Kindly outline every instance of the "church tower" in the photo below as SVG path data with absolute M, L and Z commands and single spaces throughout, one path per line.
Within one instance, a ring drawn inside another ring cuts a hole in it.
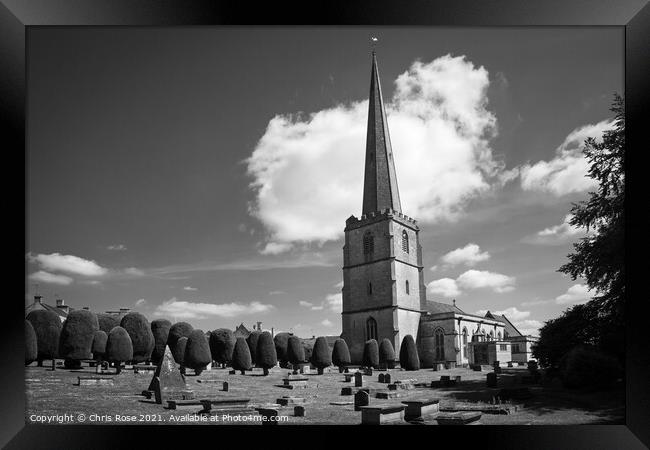
M 380 342 L 385 338 L 389 339 L 398 353 L 403 337 L 410 334 L 417 339 L 420 316 L 426 301 L 423 277 L 422 254 L 419 242 L 419 228 L 416 221 L 402 213 L 396 174 L 380 83 L 375 52 L 373 50 L 370 88 L 362 214 L 360 218 L 352 216 L 346 220 L 345 234 L 342 300 L 342 336 L 349 346 L 353 363 L 360 363 L 365 341 L 373 338 Z

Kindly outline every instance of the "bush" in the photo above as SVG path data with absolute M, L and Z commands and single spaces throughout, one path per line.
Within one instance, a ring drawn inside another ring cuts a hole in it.
M 351 364 L 351 359 L 349 349 L 344 339 L 337 339 L 335 342 L 333 351 L 332 356 L 332 360 L 333 364 L 339 368 L 339 372 L 342 373 L 345 368 Z
M 118 326 L 115 327 L 109 332 L 106 345 L 106 358 L 108 362 L 115 363 L 118 375 L 121 371 L 121 362 L 131 361 L 133 358 L 133 348 L 130 336 L 124 328 Z
M 385 338 L 381 342 L 379 346 L 379 362 L 382 367 L 393 369 L 395 365 L 395 361 L 396 357 L 393 345 L 389 339 Z
M 287 353 L 288 347 L 288 340 L 291 334 L 286 332 L 276 334 L 274 338 L 274 343 L 276 351 L 277 357 L 281 367 L 285 367 L 289 361 Z
M 255 365 L 257 364 L 257 346 L 258 340 L 262 332 L 256 331 L 252 331 L 246 339 L 246 341 L 249 347 L 250 355 L 251 353 L 252 364 Z
M 375 339 L 371 339 L 365 342 L 363 356 L 363 366 L 370 368 L 379 368 L 379 353 L 377 341 Z
M 289 337 L 287 347 L 287 354 L 288 360 L 292 365 L 296 365 L 305 362 L 305 354 L 303 346 L 301 340 L 296 336 L 293 335 Z
M 94 336 L 92 348 L 93 358 L 98 361 L 102 361 L 105 358 L 108 335 L 102 330 L 96 331 Z
M 402 341 L 400 349 L 400 364 L 401 368 L 405 370 L 410 371 L 418 370 L 420 367 L 420 363 L 416 345 L 414 340 L 411 335 L 406 335 Z
M 99 327 L 100 330 L 103 331 L 108 335 L 113 328 L 120 325 L 120 319 L 116 316 L 104 313 L 98 313 L 97 315 Z
M 59 346 L 59 355 L 63 358 L 73 360 L 91 359 L 92 355 L 92 344 L 94 337 L 95 331 L 99 330 L 98 320 L 95 314 L 87 310 L 72 310 L 63 325 L 60 335 Z
M 249 347 L 247 341 L 243 338 L 236 338 L 236 341 L 233 352 L 232 365 L 233 369 L 240 370 L 243 376 L 245 370 L 250 370 L 252 367 L 252 360 Z
M 188 337 L 182 337 L 177 340 L 173 348 L 171 348 L 173 358 L 174 358 L 175 362 L 181 366 L 182 372 L 185 366 L 184 361 L 186 348 Z
M 34 329 L 30 321 L 25 320 L 25 366 L 30 364 L 37 359 L 38 354 L 37 343 L 38 339 Z
M 596 388 L 602 389 L 611 387 L 614 383 L 622 374 L 621 368 L 616 358 L 602 353 L 592 347 L 586 346 L 579 346 L 570 350 L 562 362 L 561 367 L 561 375 L 564 386 L 571 389 L 583 387 Z
M 170 330 L 172 324 L 169 320 L 163 319 L 158 319 L 151 322 L 151 329 L 154 340 L 154 347 L 151 354 L 151 359 L 154 364 L 159 364 L 163 357 L 167 343 Z
M 256 355 L 257 357 L 257 366 L 263 368 L 264 372 L 264 375 L 268 375 L 269 369 L 274 367 L 277 363 L 277 355 L 273 339 L 270 333 L 265 331 L 266 332 L 261 333 L 257 341 Z
M 177 322 L 171 326 L 169 331 L 167 344 L 173 352 L 173 350 L 178 340 L 183 337 L 188 338 L 193 329 L 192 325 L 186 322 Z
M 226 365 L 230 364 L 232 360 L 234 348 L 236 340 L 233 331 L 229 329 L 221 328 L 213 331 L 210 335 L 209 343 L 212 359 L 219 364 Z
M 151 358 L 151 354 L 154 347 L 154 337 L 149 323 L 145 316 L 137 312 L 130 312 L 123 317 L 119 325 L 126 330 L 131 339 L 133 347 L 133 362 L 142 362 L 147 361 Z
M 54 360 L 58 355 L 58 351 L 60 335 L 62 328 L 62 324 L 57 314 L 52 311 L 44 310 L 36 310 L 28 313 L 27 320 L 31 322 L 37 337 L 37 349 L 38 351 L 37 360 L 41 366 L 44 359 L 50 359 Z
M 208 341 L 203 331 L 199 329 L 196 329 L 191 332 L 186 344 L 183 362 L 184 366 L 195 370 L 195 374 L 199 375 L 212 360 Z
M 330 350 L 327 342 L 326 338 L 321 336 L 317 338 L 314 344 L 313 351 L 311 359 L 311 363 L 318 369 L 318 374 L 322 376 L 324 368 L 329 367 L 332 362 Z

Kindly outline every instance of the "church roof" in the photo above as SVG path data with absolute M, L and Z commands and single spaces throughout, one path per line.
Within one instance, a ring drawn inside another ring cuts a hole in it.
M 233 333 L 235 338 L 241 337 L 246 338 L 250 335 L 250 332 L 242 323 L 238 326 L 237 326 Z
M 51 311 L 58 315 L 62 323 L 67 319 L 68 313 L 56 307 L 49 305 L 45 303 L 35 301 L 35 302 L 29 305 L 25 309 L 25 317 L 31 312 L 35 310 L 46 310 Z M 72 310 L 72 308 L 69 309 Z
M 429 300 L 426 300 L 426 310 L 433 314 L 453 312 L 456 313 L 467 314 L 459 308 L 454 304 L 452 305 L 444 303 L 437 302 Z
M 485 317 L 493 319 L 503 323 L 505 325 L 504 329 L 507 333 L 509 337 L 522 336 L 522 335 L 512 323 L 507 319 L 505 315 L 500 315 L 494 314 L 487 310 Z
M 381 89 L 375 52 L 373 50 L 369 103 L 364 186 L 363 207 L 362 215 L 382 211 L 386 209 L 401 212 L 401 206 L 387 121 Z

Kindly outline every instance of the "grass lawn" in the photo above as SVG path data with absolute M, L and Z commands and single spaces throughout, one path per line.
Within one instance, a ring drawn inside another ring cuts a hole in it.
M 114 385 L 75 386 L 78 376 L 95 376 L 95 369 L 85 366 L 79 370 L 51 369 L 47 367 L 38 367 L 34 364 L 25 368 L 27 409 L 26 420 L 29 424 L 33 415 L 46 416 L 69 414 L 71 419 L 59 422 L 76 424 L 78 414 L 85 414 L 85 424 L 118 424 L 130 423 L 164 424 L 189 423 L 171 421 L 172 416 L 178 418 L 192 416 L 200 410 L 201 406 L 170 410 L 142 396 L 140 392 L 148 387 L 152 374 L 135 374 L 129 369 L 114 377 Z M 355 384 L 343 382 L 344 378 L 334 367 L 323 375 L 304 375 L 310 379 L 308 388 L 290 390 L 279 386 L 289 370 L 275 367 L 266 378 L 259 369 L 243 374 L 230 375 L 227 369 L 213 369 L 195 377 L 189 369 L 186 378 L 188 389 L 194 390 L 197 398 L 249 398 L 254 406 L 271 403 L 284 396 L 305 397 L 305 417 L 293 417 L 293 406 L 281 407 L 280 415 L 289 417 L 287 421 L 280 424 L 361 424 L 361 413 L 354 411 L 353 405 L 330 405 L 337 401 L 353 401 L 353 396 L 340 396 L 341 388 Z M 508 415 L 483 414 L 481 424 L 490 425 L 624 424 L 624 389 L 599 392 L 570 391 L 554 385 L 528 385 L 534 397 L 516 403 L 521 406 L 516 413 Z M 526 368 L 504 368 L 497 388 L 486 388 L 486 372 L 477 372 L 462 368 L 439 371 L 428 369 L 408 372 L 397 369 L 388 371 L 393 380 L 415 379 L 427 384 L 443 375 L 462 376 L 461 385 L 447 388 L 417 388 L 410 390 L 399 390 L 403 397 L 385 400 L 376 399 L 371 394 L 370 405 L 389 405 L 412 399 L 439 398 L 441 407 L 457 404 L 464 405 L 490 401 L 502 387 L 509 385 L 512 374 L 527 374 Z M 364 387 L 386 389 L 386 384 L 377 383 L 379 372 L 375 371 L 372 376 L 364 376 Z M 221 383 L 198 383 L 208 379 L 229 382 L 229 392 L 223 392 Z M 118 422 L 118 416 L 135 416 L 135 422 Z M 111 421 L 90 420 L 92 414 L 109 417 Z M 219 424 L 223 421 L 194 422 L 190 424 Z M 239 422 L 229 423 L 259 425 L 260 422 Z

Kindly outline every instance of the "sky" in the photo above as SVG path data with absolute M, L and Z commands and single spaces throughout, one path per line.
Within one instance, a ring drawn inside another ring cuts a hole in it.
M 340 334 L 343 232 L 347 216 L 361 214 L 364 151 L 371 63 L 371 37 L 377 37 L 376 50 L 403 211 L 419 221 L 427 299 L 455 304 L 469 314 L 483 314 L 488 310 L 506 315 L 522 332 L 535 334 L 544 321 L 593 296 L 581 279 L 573 280 L 557 271 L 585 231 L 568 225 L 571 204 L 585 199 L 595 183 L 585 176 L 588 166 L 581 152 L 585 137 L 599 138 L 611 125 L 613 94 L 623 92 L 623 28 L 299 27 L 198 27 L 194 28 L 31 28 L 28 41 L 28 73 L 26 305 L 37 291 L 52 305 L 58 295 L 74 308 L 88 307 L 97 313 L 126 306 L 153 318 L 187 321 L 204 330 L 261 322 L 264 329 L 291 331 L 301 336 Z

